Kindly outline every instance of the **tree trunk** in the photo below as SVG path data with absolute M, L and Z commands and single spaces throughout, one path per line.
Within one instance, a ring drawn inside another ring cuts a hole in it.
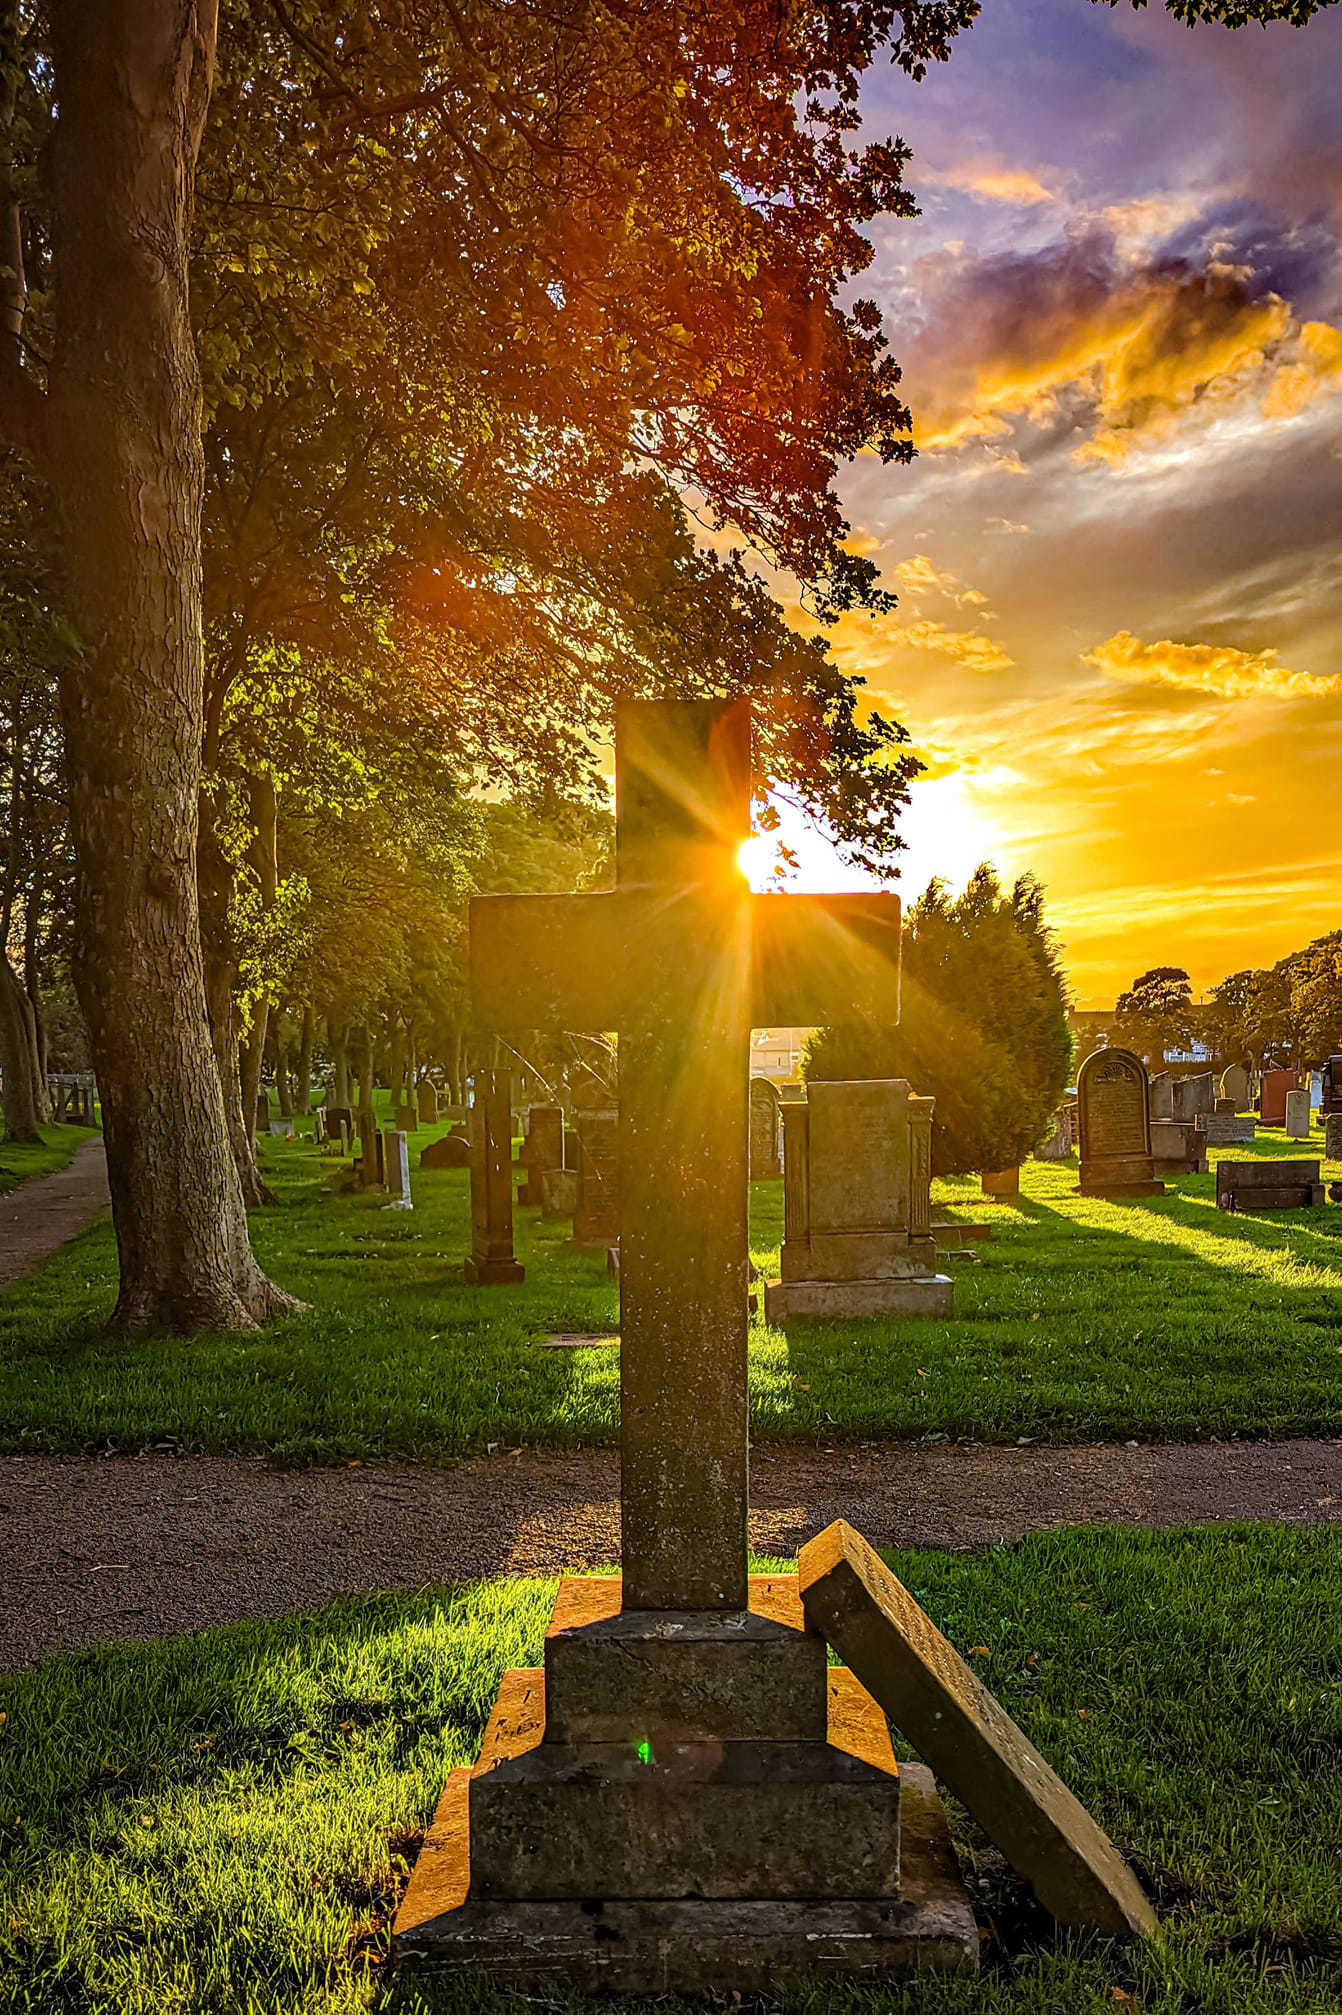
M 332 1068 L 332 1096 L 329 1102 L 340 1108 L 347 1108 L 351 1105 L 348 1042 L 348 1030 L 344 1028 L 329 1030 Z
M 187 307 L 187 257 L 195 163 L 211 82 L 216 10 L 213 0 L 62 0 L 52 9 L 55 86 L 60 109 L 52 145 L 54 336 L 47 415 L 48 469 L 63 523 L 68 600 L 83 650 L 60 678 L 80 914 L 76 977 L 100 1088 L 122 1282 L 114 1322 L 125 1328 L 242 1328 L 294 1303 L 267 1279 L 253 1258 L 207 1017 L 196 876 L 203 709 L 200 384 Z
M 295 1091 L 295 1108 L 300 1115 L 308 1115 L 311 1107 L 311 1081 L 314 1032 L 314 1012 L 310 1003 L 304 1003 L 298 1052 L 297 1081 Z
M 236 1009 L 234 992 L 237 976 L 228 917 L 233 885 L 232 869 L 219 846 L 209 794 L 204 791 L 200 800 L 199 827 L 198 885 L 207 1015 L 221 1088 L 227 1129 L 245 1204 L 250 1207 L 273 1203 L 275 1198 L 262 1179 L 255 1151 L 254 1128 L 246 1123 L 243 1112 Z
M 274 1070 L 280 1118 L 288 1120 L 293 1118 L 293 1110 L 285 1026 L 278 1012 L 272 1012 L 270 1044 L 271 1058 Z
M 37 1144 L 41 1139 L 27 1023 L 24 1011 L 28 1005 L 22 985 L 6 957 L 0 956 L 0 1069 L 3 1073 L 4 1138 L 6 1142 Z

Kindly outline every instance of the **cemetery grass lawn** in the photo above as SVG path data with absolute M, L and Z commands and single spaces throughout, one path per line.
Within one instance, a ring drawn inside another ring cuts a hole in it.
M 251 1217 L 257 1251 L 269 1273 L 312 1305 L 258 1333 L 207 1338 L 109 1339 L 102 1327 L 114 1301 L 114 1248 L 107 1224 L 90 1231 L 0 1298 L 0 1451 L 140 1449 L 263 1452 L 282 1464 L 384 1459 L 438 1461 L 476 1449 L 613 1443 L 618 1436 L 618 1352 L 538 1348 L 549 1333 L 613 1331 L 619 1296 L 600 1258 L 567 1253 L 569 1225 L 518 1212 L 518 1250 L 528 1274 L 520 1288 L 466 1288 L 460 1278 L 470 1231 L 465 1171 L 418 1172 L 422 1134 L 412 1144 L 414 1213 L 387 1211 L 379 1195 L 340 1192 L 349 1165 L 317 1154 L 309 1142 L 265 1141 L 262 1157 L 280 1203 Z M 971 1178 L 936 1185 L 939 1208 L 994 1224 L 993 1242 L 945 1262 L 956 1280 L 956 1319 L 797 1324 L 785 1334 L 756 1319 L 751 1332 L 753 1431 L 760 1440 L 920 1439 L 1077 1441 L 1342 1434 L 1342 1206 L 1250 1218 L 1216 1212 L 1213 1176 L 1180 1178 L 1162 1200 L 1106 1203 L 1074 1196 L 1075 1165 L 1028 1163 L 1019 1205 L 985 1202 Z M 776 1271 L 783 1196 L 778 1182 L 755 1185 L 752 1202 L 754 1260 L 764 1276 Z M 1266 1133 L 1255 1154 L 1298 1152 L 1280 1133 Z
M 472 1759 L 503 1669 L 537 1662 L 554 1583 L 509 1582 L 345 1600 L 307 1617 L 56 1658 L 0 1684 L 0 2002 L 8 2015 L 334 2015 L 391 2005 L 381 1982 L 389 1930 L 404 1878 L 449 1768 Z M 1163 1533 L 1070 1529 L 975 1554 L 893 1553 L 885 1556 L 1135 1864 L 1161 1912 L 1165 1937 L 1136 1949 L 1059 1933 L 1014 1890 L 987 1844 L 956 1816 L 957 1838 L 988 1935 L 980 1980 L 816 1990 L 784 2004 L 813 2015 L 1114 2015 L 1321 2015 L 1342 2005 L 1342 1531 L 1242 1525 Z M 479 1988 L 460 1995 L 461 2009 L 491 2005 Z
M 96 1130 L 84 1126 L 62 1124 L 40 1126 L 41 1143 L 37 1145 L 14 1143 L 0 1144 L 0 1195 L 8 1194 L 28 1181 L 60 1171 L 68 1165 L 79 1147 L 96 1136 Z

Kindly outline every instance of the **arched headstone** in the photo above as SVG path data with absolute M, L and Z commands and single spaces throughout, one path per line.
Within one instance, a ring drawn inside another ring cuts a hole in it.
M 751 1077 L 749 1092 L 749 1173 L 752 1180 L 781 1179 L 783 1171 L 782 1160 L 782 1101 L 777 1089 L 767 1078 Z
M 1164 1194 L 1164 1184 L 1154 1178 L 1148 1081 L 1142 1060 L 1127 1050 L 1108 1048 L 1093 1052 L 1082 1064 L 1078 1079 L 1080 1150 L 1079 1194 L 1098 1197 L 1151 1196 Z

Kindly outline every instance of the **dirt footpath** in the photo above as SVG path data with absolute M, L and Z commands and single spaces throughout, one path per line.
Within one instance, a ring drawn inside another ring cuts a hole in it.
M 20 1456 L 0 1460 L 0 1669 L 27 1664 L 51 1651 L 290 1613 L 345 1593 L 420 1586 L 500 1574 L 544 1575 L 618 1560 L 618 1454 L 599 1450 L 476 1457 L 443 1469 L 358 1466 L 294 1472 L 271 1469 L 258 1460 L 162 1455 L 92 1460 Z M 760 1447 L 752 1453 L 751 1542 L 758 1552 L 786 1555 L 837 1516 L 849 1518 L 875 1543 L 973 1546 L 1070 1523 L 1117 1523 L 1151 1527 L 1241 1518 L 1311 1524 L 1342 1521 L 1342 1440 L 1288 1442 L 1010 1448 L 884 1445 L 833 1448 Z
M 99 1136 L 80 1145 L 66 1168 L 50 1175 L 30 1180 L 0 1199 L 0 1290 L 14 1284 L 58 1248 L 80 1233 L 110 1202 L 103 1140 Z

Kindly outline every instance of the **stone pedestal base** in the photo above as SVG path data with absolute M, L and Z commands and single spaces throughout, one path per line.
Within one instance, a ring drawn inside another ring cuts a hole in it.
M 475 1285 L 520 1284 L 525 1278 L 525 1267 L 515 1260 L 492 1260 L 469 1255 L 464 1262 L 463 1269 L 465 1283 Z
M 900 1774 L 901 1892 L 897 1898 L 843 1900 L 779 1899 L 568 1899 L 525 1901 L 471 1897 L 467 1810 L 470 1770 L 455 1771 L 446 1787 L 396 1921 L 392 1949 L 396 1975 L 430 1998 L 439 1987 L 445 1999 L 476 1979 L 539 1992 L 715 1993 L 773 1992 L 839 1979 L 937 1971 L 973 1974 L 979 1965 L 977 1933 L 931 1774 L 924 1765 L 902 1765 Z
M 888 1279 L 837 1281 L 781 1281 L 765 1285 L 765 1315 L 769 1322 L 784 1323 L 789 1319 L 862 1318 L 882 1316 L 925 1316 L 945 1318 L 953 1317 L 954 1282 L 948 1275 L 934 1274 L 929 1276 Z
M 795 1576 L 752 1579 L 749 1612 L 625 1612 L 618 1578 L 582 1577 L 563 1582 L 546 1642 L 546 1669 L 506 1674 L 476 1764 L 451 1775 L 393 1928 L 392 1962 L 423 1994 L 483 1975 L 504 1985 L 557 1991 L 758 1992 L 835 1977 L 930 1969 L 975 1971 L 978 1936 L 929 1771 L 895 1763 L 884 1714 L 849 1670 L 827 1669 L 824 1640 L 805 1631 Z

